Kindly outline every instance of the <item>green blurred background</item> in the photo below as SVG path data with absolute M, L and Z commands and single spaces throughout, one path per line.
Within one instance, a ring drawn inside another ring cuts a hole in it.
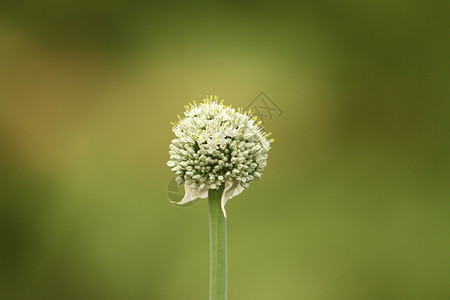
M 229 256 L 229 299 L 450 299 L 449 216 L 450 183 L 449 100 L 449 1 L 264 1 L 174 2 L 156 3 L 134 0 L 105 1 L 3 0 L 0 6 L 0 299 L 207 299 L 209 274 L 208 217 L 206 200 L 188 208 L 178 208 L 168 203 L 166 189 L 172 174 L 167 166 L 169 141 L 173 138 L 170 123 L 189 101 L 216 93 L 229 104 L 245 107 L 263 90 L 282 108 L 284 115 L 264 122 L 275 139 L 263 178 L 227 204 Z

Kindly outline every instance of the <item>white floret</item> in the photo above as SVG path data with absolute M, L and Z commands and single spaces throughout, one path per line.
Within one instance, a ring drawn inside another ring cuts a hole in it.
M 242 192 L 253 181 L 261 178 L 261 174 L 265 166 L 272 140 L 268 140 L 268 136 L 249 113 L 242 113 L 217 101 L 217 97 L 211 97 L 200 104 L 190 104 L 180 121 L 174 124 L 173 131 L 177 138 L 171 141 L 169 154 L 171 159 L 166 163 L 176 175 L 176 181 L 180 184 L 185 184 L 186 196 L 177 204 L 183 204 L 207 196 L 208 189 L 219 189 L 220 186 L 225 185 L 225 189 L 222 197 L 222 208 L 225 215 L 225 204 L 227 200 Z

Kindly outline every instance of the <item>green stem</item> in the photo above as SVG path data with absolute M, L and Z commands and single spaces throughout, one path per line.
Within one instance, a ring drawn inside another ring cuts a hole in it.
M 226 220 L 221 209 L 221 199 L 224 188 L 223 184 L 219 190 L 209 190 L 208 197 L 209 195 L 209 215 L 210 237 L 210 285 L 209 300 L 227 300 L 227 250 L 226 227 Z

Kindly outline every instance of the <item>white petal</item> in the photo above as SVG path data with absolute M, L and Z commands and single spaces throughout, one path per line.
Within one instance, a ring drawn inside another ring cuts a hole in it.
M 205 191 L 200 191 L 196 189 L 191 187 L 189 184 L 185 183 L 184 188 L 185 186 L 185 194 L 183 198 L 180 202 L 170 201 L 170 202 L 175 204 L 182 205 L 195 200 L 198 198 L 207 198 L 208 196 L 208 192 L 207 188 Z
M 238 183 L 239 182 L 227 181 L 225 184 L 224 192 L 223 192 L 221 200 L 221 205 L 224 216 L 226 219 L 226 213 L 225 206 L 228 200 L 237 195 L 241 193 L 244 189 L 245 188 Z

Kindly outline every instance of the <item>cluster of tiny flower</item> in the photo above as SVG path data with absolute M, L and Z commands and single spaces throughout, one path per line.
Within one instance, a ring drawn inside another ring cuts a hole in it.
M 171 141 L 169 154 L 170 158 L 167 164 L 176 175 L 177 184 L 185 184 L 185 188 L 196 191 L 195 197 L 200 197 L 209 189 L 218 189 L 222 185 L 238 187 L 241 191 L 253 181 L 259 179 L 265 166 L 272 140 L 267 139 L 269 135 L 264 132 L 256 117 L 252 117 L 251 112 L 243 112 L 239 109 L 236 110 L 230 106 L 223 106 L 223 99 L 219 104 L 217 96 L 211 97 L 198 104 L 194 103 L 187 105 L 184 119 L 179 116 L 180 121 L 173 123 L 173 131 L 177 138 Z

